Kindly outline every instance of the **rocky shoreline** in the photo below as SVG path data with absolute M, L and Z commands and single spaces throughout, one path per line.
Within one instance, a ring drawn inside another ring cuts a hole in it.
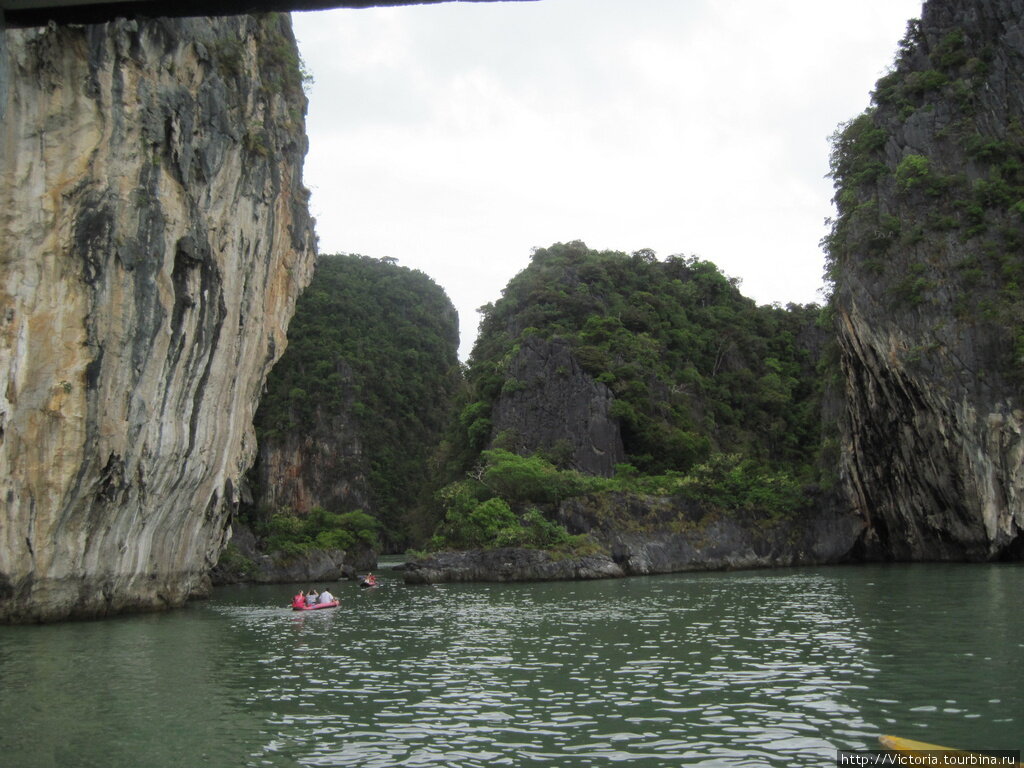
M 406 584 L 427 584 L 453 582 L 506 582 L 572 580 L 583 580 L 621 577 L 627 574 L 608 555 L 594 555 L 560 558 L 550 552 L 523 548 L 498 548 L 498 549 L 440 552 L 423 559 L 408 562 L 402 570 Z
M 256 538 L 251 531 L 243 526 L 236 526 L 226 551 L 210 575 L 213 586 L 245 583 L 252 584 L 319 583 L 348 579 L 354 579 L 377 567 L 377 554 L 371 550 L 348 551 L 339 549 L 315 549 L 298 556 L 284 557 L 259 551 L 256 544 Z
M 657 508 L 667 520 L 646 530 L 617 530 L 596 524 L 583 499 L 564 503 L 559 515 L 572 533 L 588 533 L 605 552 L 576 557 L 523 548 L 504 548 L 435 553 L 406 563 L 402 570 L 406 584 L 427 584 L 453 582 L 504 582 L 597 579 L 691 571 L 727 570 L 832 564 L 850 561 L 865 524 L 853 514 L 831 511 L 799 513 L 773 522 L 753 514 L 730 516 L 693 509 L 687 517 L 667 499 L 654 498 L 643 501 L 634 497 L 620 500 L 624 504 L 644 503 Z

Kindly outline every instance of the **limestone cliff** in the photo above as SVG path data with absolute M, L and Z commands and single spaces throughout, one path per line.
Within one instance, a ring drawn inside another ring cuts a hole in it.
M 903 559 L 986 559 L 1021 556 L 1024 512 L 1024 186 L 1024 0 L 928 0 L 920 21 L 911 22 L 893 70 L 878 82 L 871 108 L 837 134 L 832 166 L 838 215 L 827 242 L 834 288 L 832 305 L 839 342 L 846 406 L 841 426 L 842 468 L 853 503 L 870 527 L 861 547 L 864 556 Z
M 7 31 L 10 87 L 2 129 L 0 232 L 0 492 L 4 508 L 0 538 L 0 620 L 50 620 L 177 605 L 206 588 L 208 571 L 223 545 L 240 478 L 254 457 L 252 417 L 265 376 L 285 346 L 284 329 L 312 269 L 314 242 L 301 175 L 305 106 L 295 46 L 287 16 L 121 22 L 97 26 Z

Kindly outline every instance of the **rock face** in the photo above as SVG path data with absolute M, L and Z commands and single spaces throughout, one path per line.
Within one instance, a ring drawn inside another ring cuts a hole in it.
M 10 90 L 2 130 L 0 231 L 0 494 L 5 512 L 0 537 L 0 620 L 41 621 L 178 605 L 203 590 L 228 530 L 240 478 L 254 457 L 252 417 L 265 376 L 285 346 L 284 329 L 312 269 L 313 237 L 302 180 L 305 105 L 295 45 L 287 17 L 122 21 L 100 26 L 7 32 Z
M 602 476 L 612 476 L 616 465 L 626 460 L 618 421 L 611 416 L 613 397 L 607 386 L 596 381 L 578 365 L 567 340 L 527 337 L 507 370 L 509 379 L 515 386 L 505 386 L 492 411 L 494 437 L 502 435 L 501 444 L 523 454 L 539 451 L 566 452 L 569 466 L 585 473 Z
M 893 72 L 879 80 L 872 108 L 845 127 L 832 158 L 839 214 L 828 243 L 835 288 L 833 300 L 847 406 L 842 423 L 842 468 L 852 501 L 869 526 L 859 551 L 865 556 L 898 559 L 979 560 L 1021 556 L 1024 527 L 1024 402 L 1021 397 L 1024 362 L 1024 40 L 1024 0 L 928 0 L 919 24 L 911 24 Z
M 342 374 L 346 383 L 342 385 L 348 408 L 327 410 L 316 405 L 311 423 L 304 429 L 289 430 L 260 441 L 258 460 L 254 469 L 257 505 L 271 509 L 286 508 L 305 515 L 315 506 L 336 510 L 372 510 L 369 488 L 368 463 L 363 447 L 362 433 L 353 415 L 354 400 L 350 396 L 351 371 L 342 363 Z

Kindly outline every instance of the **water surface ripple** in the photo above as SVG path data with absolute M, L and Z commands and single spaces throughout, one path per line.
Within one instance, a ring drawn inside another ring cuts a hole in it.
M 880 732 L 973 748 L 1020 749 L 1024 740 L 1024 631 L 1020 599 L 1024 591 L 1024 568 L 1016 565 L 968 566 L 919 565 L 693 574 L 599 582 L 405 587 L 394 577 L 373 591 L 340 585 L 341 610 L 299 614 L 286 611 L 289 587 L 222 589 L 211 600 L 171 614 L 52 626 L 0 628 L 0 752 L 15 766 L 421 766 L 834 766 L 835 749 L 874 748 Z

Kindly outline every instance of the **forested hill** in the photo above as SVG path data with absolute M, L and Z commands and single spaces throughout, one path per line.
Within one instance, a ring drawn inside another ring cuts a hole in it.
M 431 475 L 431 459 L 449 418 L 452 400 L 459 381 L 457 313 L 447 295 L 426 274 L 397 265 L 394 260 L 352 255 L 320 256 L 310 287 L 301 295 L 288 334 L 288 348 L 271 374 L 256 419 L 260 455 L 254 472 L 256 500 L 248 515 L 258 531 L 299 542 L 313 542 L 325 524 L 356 520 L 365 534 L 366 519 L 348 517 L 340 521 L 330 516 L 362 510 L 377 519 L 385 548 L 403 547 L 409 534 L 410 514 L 420 500 L 422 487 Z M 275 514 L 294 513 L 303 517 L 318 506 L 329 514 L 316 525 L 267 527 Z
M 758 306 L 739 292 L 738 285 L 709 262 L 692 257 L 671 256 L 661 261 L 647 249 L 630 254 L 590 249 L 576 241 L 535 251 L 529 266 L 509 283 L 499 301 L 485 307 L 468 371 L 471 399 L 462 410 L 459 461 L 467 468 L 488 445 L 523 454 L 538 452 L 558 466 L 609 476 L 617 469 L 644 474 L 683 472 L 719 453 L 735 454 L 810 480 L 821 443 L 820 385 L 816 367 L 826 335 L 817 329 L 818 306 Z

